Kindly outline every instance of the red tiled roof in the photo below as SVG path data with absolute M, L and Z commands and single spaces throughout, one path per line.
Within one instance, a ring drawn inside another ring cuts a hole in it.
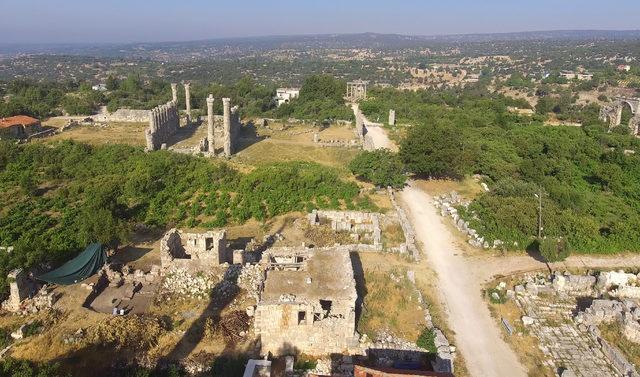
M 11 127 L 16 125 L 20 125 L 27 126 L 37 124 L 40 122 L 38 119 L 34 118 L 24 115 L 15 116 L 4 118 L 0 118 L 0 128 L 6 128 Z

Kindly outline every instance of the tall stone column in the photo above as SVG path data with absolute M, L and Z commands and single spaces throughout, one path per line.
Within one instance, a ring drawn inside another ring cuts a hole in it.
M 177 98 L 178 94 L 177 89 L 177 83 L 171 83 L 172 97 L 172 101 L 177 104 Z
M 190 92 L 190 82 L 189 84 L 188 82 L 184 84 L 185 94 L 186 108 L 187 120 L 188 124 L 191 120 L 191 111 Z
M 214 99 L 212 94 L 209 94 L 206 100 L 207 105 L 208 127 L 207 139 L 208 143 L 208 151 L 211 156 L 215 155 L 215 151 L 214 128 L 214 118 L 213 109 Z
M 230 98 L 223 98 L 223 118 L 224 140 L 224 153 L 227 157 L 231 156 L 232 151 L 231 150 L 231 115 L 230 102 Z
M 389 126 L 394 126 L 396 122 L 396 115 L 395 110 L 391 109 L 389 112 L 389 118 L 388 122 Z

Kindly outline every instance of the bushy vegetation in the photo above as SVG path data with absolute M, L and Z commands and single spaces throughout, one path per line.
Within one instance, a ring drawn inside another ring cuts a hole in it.
M 539 241 L 538 247 L 541 255 L 548 262 L 556 262 L 565 260 L 569 256 L 571 249 L 571 247 L 567 240 L 563 238 L 546 238 Z
M 24 360 L 20 360 L 9 357 L 5 357 L 0 362 L 0 376 L 7 377 L 57 377 L 70 376 L 70 374 L 64 373 L 61 371 L 58 364 L 51 364 L 45 363 L 39 364 Z
M 435 333 L 433 328 L 427 328 L 425 327 L 420 334 L 416 342 L 416 345 L 421 348 L 426 349 L 430 353 L 434 354 L 438 352 L 435 346 Z
M 17 251 L 0 255 L 0 276 L 5 276 L 10 269 L 32 266 L 45 261 L 59 262 L 71 258 L 89 243 L 96 241 L 111 245 L 125 242 L 136 223 L 159 228 L 170 226 L 203 227 L 222 227 L 229 223 L 241 223 L 251 218 L 262 220 L 291 211 L 305 211 L 315 208 L 373 208 L 367 197 L 359 196 L 358 185 L 343 181 L 333 169 L 312 163 L 294 162 L 262 166 L 247 174 L 241 174 L 224 164 L 205 159 L 162 151 L 146 154 L 140 149 L 123 145 L 93 146 L 67 141 L 51 145 L 31 144 L 19 146 L 6 142 L 0 144 L 0 222 L 0 245 L 13 245 Z
M 402 162 L 397 155 L 387 150 L 379 149 L 372 151 L 366 151 L 362 152 L 353 159 L 349 165 L 351 172 L 356 176 L 372 183 L 377 186 L 384 187 L 391 186 L 395 188 L 399 188 L 403 187 L 406 181 L 406 177 L 403 173 L 404 169 Z
M 389 90 L 372 90 L 372 99 L 362 104 L 361 108 L 370 117 L 385 113 L 391 108 L 401 109 L 397 114 L 413 126 L 408 129 L 400 145 L 400 155 L 409 171 L 420 175 L 455 178 L 476 174 L 482 175 L 492 190 L 479 196 L 466 208 L 460 208 L 461 215 L 490 243 L 497 239 L 505 241 L 507 248 L 523 249 L 536 240 L 538 203 L 534 195 L 543 190 L 542 211 L 544 227 L 543 235 L 552 238 L 565 237 L 577 253 L 608 253 L 640 250 L 640 239 L 635 225 L 640 219 L 640 156 L 625 151 L 639 151 L 640 142 L 629 135 L 607 132 L 606 126 L 598 120 L 598 106 L 570 107 L 583 124 L 581 128 L 544 126 L 542 118 L 519 116 L 506 111 L 513 101 L 479 86 L 473 86 L 463 90 L 402 92 Z
M 329 75 L 314 75 L 306 78 L 304 81 L 300 91 L 300 96 L 289 103 L 281 105 L 275 112 L 275 115 L 280 118 L 284 118 L 291 117 L 299 119 L 320 120 L 318 121 L 331 120 L 350 120 L 354 117 L 351 109 L 344 104 L 344 96 L 346 92 L 346 83 Z

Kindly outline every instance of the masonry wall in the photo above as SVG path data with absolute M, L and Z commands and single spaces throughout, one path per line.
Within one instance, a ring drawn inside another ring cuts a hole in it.
M 119 109 L 112 113 L 99 114 L 92 117 L 95 121 L 102 122 L 119 122 L 142 123 L 147 123 L 151 114 L 151 110 L 125 109 Z
M 315 304 L 305 303 L 258 303 L 255 314 L 255 327 L 256 335 L 260 336 L 263 354 L 270 352 L 277 355 L 290 354 L 293 350 L 311 355 L 323 355 L 342 352 L 348 349 L 350 345 L 354 340 L 355 328 L 355 303 L 332 301 L 332 317 L 324 318 L 314 321 L 314 316 L 322 311 L 319 301 Z M 299 323 L 299 312 L 305 312 L 305 319 L 304 323 Z

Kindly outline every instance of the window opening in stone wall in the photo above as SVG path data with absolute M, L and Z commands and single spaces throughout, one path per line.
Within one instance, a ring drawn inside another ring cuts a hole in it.
M 299 311 L 298 314 L 298 323 L 299 325 L 303 325 L 306 324 L 306 311 Z
M 332 306 L 332 301 L 328 300 L 320 300 L 320 304 L 324 315 L 324 318 L 328 317 L 330 315 Z

